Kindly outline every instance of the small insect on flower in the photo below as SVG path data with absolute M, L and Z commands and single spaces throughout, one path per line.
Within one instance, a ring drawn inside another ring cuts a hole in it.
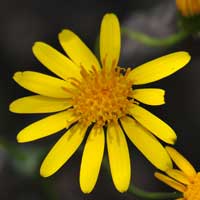
M 176 0 L 177 9 L 180 11 L 183 16 L 188 17 L 194 16 L 196 15 L 200 15 L 200 1 L 198 0 Z
M 176 169 L 170 169 L 166 171 L 167 176 L 163 174 L 156 172 L 155 175 L 156 178 L 165 183 L 176 190 L 182 193 L 184 197 L 177 199 L 180 200 L 200 200 L 200 172 L 196 172 L 194 168 L 189 162 L 189 161 L 184 158 L 178 151 L 171 147 L 166 147 L 166 149 L 174 162 L 177 165 L 180 170 Z
M 159 169 L 166 170 L 172 167 L 171 160 L 164 147 L 159 143 L 158 138 L 169 144 L 173 144 L 176 140 L 176 134 L 167 124 L 140 106 L 139 102 L 150 105 L 159 105 L 164 104 L 164 97 L 165 91 L 157 88 L 133 89 L 135 85 L 140 85 L 159 80 L 177 71 L 189 62 L 191 56 L 186 52 L 177 52 L 159 58 L 142 65 L 132 70 L 119 67 L 118 63 L 120 52 L 120 27 L 118 19 L 115 14 L 106 14 L 103 18 L 101 25 L 100 36 L 100 51 L 101 65 L 95 56 L 76 34 L 69 30 L 63 30 L 59 35 L 59 41 L 68 57 L 62 54 L 47 44 L 42 42 L 36 42 L 33 47 L 33 53 L 40 62 L 59 77 L 59 78 L 32 71 L 18 72 L 14 74 L 14 80 L 21 86 L 37 94 L 35 95 L 21 98 L 11 103 L 10 107 L 10 111 L 17 113 L 56 113 L 34 123 L 23 129 L 17 136 L 18 143 L 27 142 L 51 135 L 63 129 L 67 129 L 66 133 L 61 137 L 43 161 L 40 172 L 43 177 L 47 177 L 53 174 L 66 163 L 68 159 L 72 156 L 81 144 L 86 135 L 87 139 L 83 152 L 80 172 L 80 185 L 83 192 L 87 193 L 91 192 L 95 185 L 97 180 L 104 152 L 105 140 L 107 145 L 110 168 L 114 184 L 119 192 L 124 192 L 128 189 L 131 175 L 130 158 L 125 133 L 128 137 L 150 162 Z M 87 130 L 91 130 L 87 137 Z

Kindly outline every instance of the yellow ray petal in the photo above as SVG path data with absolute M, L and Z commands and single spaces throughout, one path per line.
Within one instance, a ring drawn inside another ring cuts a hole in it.
M 138 123 L 133 119 L 129 117 L 125 117 L 121 119 L 121 121 L 122 125 L 126 133 L 129 138 L 133 143 L 143 154 L 151 163 L 159 169 L 165 171 L 168 169 L 172 168 L 172 163 L 170 158 L 166 150 L 165 149 L 159 142 L 148 130 L 144 128 Z
M 143 108 L 135 104 L 134 104 L 129 111 L 132 116 L 140 123 L 146 128 L 159 138 L 165 142 L 170 144 L 174 144 L 176 140 L 176 135 L 174 131 L 164 122 L 154 115 Z
M 130 170 L 130 163 L 129 152 L 126 140 L 124 134 L 119 126 L 120 125 L 109 124 L 107 130 L 107 146 L 108 150 L 109 162 L 110 165 L 112 178 L 115 186 L 119 192 L 124 192 L 128 189 L 130 182 L 131 171 Z
M 167 146 L 166 149 L 168 152 L 170 156 L 175 163 L 187 176 L 192 177 L 196 175 L 196 172 L 194 168 L 189 161 L 184 158 L 177 150 L 171 147 Z
M 181 11 L 182 15 L 187 16 L 188 15 L 188 11 L 186 5 L 187 0 L 176 0 L 176 4 L 178 9 Z
M 82 125 L 78 124 L 77 124 L 66 132 L 58 141 L 51 150 L 46 157 L 43 162 L 41 166 L 40 171 L 41 176 L 46 177 L 50 176 L 53 174 L 62 167 L 75 152 L 80 145 L 84 138 L 87 127 L 83 127 Z
M 103 18 L 101 26 L 100 37 L 100 54 L 102 65 L 108 69 L 112 69 L 111 68 L 113 65 L 115 67 L 118 63 L 120 52 L 121 39 L 120 36 L 120 27 L 118 19 L 116 15 L 114 14 L 106 14 Z
M 165 91 L 161 89 L 153 88 L 146 88 L 144 89 L 137 89 L 133 90 L 133 92 L 132 97 L 137 100 L 145 104 L 152 105 L 161 105 L 165 103 L 164 97 L 165 93 Z
M 33 47 L 32 49 L 34 54 L 39 61 L 50 70 L 57 75 L 65 80 L 67 80 L 72 77 L 75 77 L 76 79 L 80 78 L 80 68 L 72 62 L 72 61 L 62 54 L 47 44 L 42 42 L 36 42 Z
M 172 74 L 186 65 L 190 60 L 190 55 L 186 52 L 175 52 L 177 53 L 172 53 L 168 55 L 164 56 L 161 57 L 151 61 L 139 66 L 131 71 L 128 76 L 129 79 L 136 85 L 150 83 L 159 80 Z
M 186 189 L 186 188 L 183 184 L 179 183 L 171 178 L 170 178 L 167 176 L 157 172 L 154 174 L 156 178 L 168 185 L 176 190 L 180 192 L 184 192 Z
M 182 171 L 175 169 L 170 169 L 166 171 L 167 174 L 174 179 L 182 183 L 187 185 L 191 183 L 190 182 L 188 178 Z
M 17 140 L 19 143 L 28 142 L 42 138 L 53 134 L 65 128 L 67 129 L 68 127 L 71 123 L 70 123 L 74 118 L 73 113 L 69 110 L 67 111 L 65 111 L 49 116 L 38 121 L 29 125 L 19 132 L 17 136 Z
M 9 109 L 11 112 L 20 113 L 47 113 L 61 111 L 66 109 L 70 107 L 71 105 L 71 100 L 69 99 L 62 99 L 47 97 L 39 95 L 32 95 L 34 96 L 29 96 L 17 99 L 10 104 Z
M 65 81 L 40 73 L 31 71 L 26 71 L 24 72 L 16 72 L 13 77 L 13 78 L 18 84 L 26 89 L 38 94 L 51 97 L 60 98 L 67 98 L 72 97 L 62 88 L 68 88 L 73 87 Z
M 60 43 L 67 54 L 78 66 L 82 66 L 87 70 L 91 70 L 93 65 L 96 69 L 100 69 L 100 66 L 98 61 L 94 54 L 91 51 L 81 40 L 76 34 L 71 31 L 66 29 L 67 30 L 63 30 L 60 34 L 59 32 L 59 39 Z
M 81 190 L 85 193 L 90 193 L 93 189 L 96 183 L 98 176 L 103 156 L 105 141 L 104 133 L 103 128 L 98 128 L 98 129 L 94 127 L 90 133 L 85 146 L 82 158 L 81 166 L 80 171 L 80 184 Z
M 195 4 L 192 2 L 196 2 L 194 0 L 190 1 L 192 0 L 187 0 L 187 4 L 188 16 L 190 16 L 194 14 L 193 12 L 192 5 L 193 4 Z
M 200 13 L 200 1 L 199 0 L 197 1 L 191 1 L 191 6 L 193 16 L 194 15 L 199 15 Z

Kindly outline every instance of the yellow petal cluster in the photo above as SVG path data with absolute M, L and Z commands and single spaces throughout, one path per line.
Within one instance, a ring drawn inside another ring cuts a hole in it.
M 166 149 L 172 159 L 179 169 L 170 169 L 166 171 L 167 176 L 163 174 L 158 172 L 155 173 L 155 177 L 157 178 L 171 187 L 180 192 L 183 194 L 183 197 L 178 199 L 179 200 L 200 200 L 200 172 L 197 172 L 187 159 L 182 156 L 177 150 L 171 147 L 166 147 Z
M 176 0 L 176 4 L 178 9 L 181 13 L 183 16 L 188 17 L 198 15 L 200 14 L 200 1 L 198 0 Z
M 169 144 L 173 144 L 176 140 L 176 135 L 172 128 L 160 119 L 145 109 L 141 107 L 140 103 L 151 105 L 161 105 L 165 103 L 164 99 L 165 91 L 159 88 L 151 88 L 135 89 L 134 86 L 148 83 L 159 80 L 172 74 L 186 65 L 190 59 L 190 55 L 186 52 L 176 52 L 156 59 L 133 69 L 120 68 L 118 64 L 120 53 L 121 42 L 120 27 L 118 19 L 115 14 L 106 14 L 103 18 L 100 30 L 100 63 L 92 52 L 77 35 L 70 30 L 63 30 L 58 37 L 61 45 L 65 51 L 66 55 L 59 52 L 44 42 L 36 42 L 33 47 L 33 52 L 37 59 L 47 68 L 57 76 L 55 77 L 32 71 L 16 72 L 13 78 L 20 86 L 36 94 L 18 99 L 11 103 L 10 110 L 16 113 L 54 113 L 22 129 L 17 136 L 18 142 L 27 142 L 39 139 L 56 133 L 66 128 L 66 131 L 56 143 L 45 158 L 41 166 L 40 172 L 42 176 L 47 177 L 53 174 L 61 168 L 75 152 L 87 136 L 86 143 L 84 147 L 80 170 L 80 185 L 81 189 L 84 193 L 88 193 L 92 191 L 96 183 L 102 162 L 105 146 L 107 145 L 109 161 L 113 182 L 118 191 L 123 192 L 127 191 L 130 182 L 131 170 L 129 151 L 125 135 L 126 134 L 131 141 L 144 155 L 149 161 L 159 169 L 164 170 L 172 168 L 172 162 L 164 147 L 160 143 L 158 138 Z

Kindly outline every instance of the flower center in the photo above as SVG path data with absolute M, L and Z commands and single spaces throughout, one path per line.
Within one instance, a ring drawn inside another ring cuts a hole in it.
M 81 71 L 82 79 L 81 81 L 74 79 L 72 80 L 72 84 L 78 89 L 73 95 L 72 102 L 74 112 L 81 122 L 87 125 L 94 123 L 98 126 L 101 127 L 111 122 L 116 122 L 121 117 L 125 116 L 129 107 L 133 102 L 133 99 L 129 98 L 132 92 L 132 83 L 126 78 L 131 69 L 125 70 L 121 69 L 120 67 L 116 67 L 107 72 L 105 67 L 98 71 L 93 67 L 92 71 L 88 72 L 82 67 Z
M 190 184 L 188 185 L 187 189 L 184 193 L 184 199 L 187 200 L 200 200 L 200 173 L 197 173 L 197 174 L 194 179 L 194 181 Z

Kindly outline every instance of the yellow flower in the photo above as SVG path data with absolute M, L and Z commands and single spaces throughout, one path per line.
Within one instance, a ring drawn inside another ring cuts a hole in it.
M 179 11 L 180 11 L 183 16 L 187 17 L 191 16 L 198 15 L 200 14 L 200 1 L 198 0 L 176 0 L 176 4 Z
M 196 172 L 194 168 L 189 162 L 189 161 L 185 159 L 182 155 L 173 148 L 171 147 L 166 147 L 166 149 L 174 162 L 179 168 L 181 170 L 175 169 L 170 169 L 166 171 L 167 176 L 157 172 L 155 173 L 155 177 L 157 178 L 171 187 L 175 189 L 183 194 L 183 198 L 179 198 L 178 200 L 200 200 L 200 172 Z
M 14 80 L 21 86 L 37 94 L 32 96 L 21 98 L 11 103 L 10 110 L 16 113 L 46 113 L 59 112 L 32 124 L 22 130 L 17 136 L 18 142 L 28 142 L 51 135 L 63 129 L 67 129 L 67 131 L 59 140 L 51 150 L 43 162 L 40 171 L 42 176 L 47 177 L 55 173 L 75 152 L 82 142 L 86 134 L 86 130 L 89 132 L 83 153 L 80 171 L 80 185 L 83 192 L 87 193 L 91 192 L 95 185 L 97 180 L 104 152 L 105 141 L 106 141 L 111 172 L 114 184 L 120 193 L 126 191 L 129 187 L 131 172 L 129 153 L 124 131 L 129 138 L 151 163 L 161 170 L 165 170 L 172 167 L 171 160 L 163 146 L 159 142 L 156 137 L 172 145 L 176 139 L 176 135 L 172 129 L 165 123 L 155 116 L 143 108 L 139 106 L 139 101 L 146 104 L 153 105 L 159 105 L 164 104 L 164 90 L 155 88 L 139 89 L 132 89 L 132 86 L 153 82 L 165 77 L 173 73 L 183 67 L 190 59 L 188 52 L 178 52 L 167 55 L 142 65 L 132 70 L 119 68 L 118 63 L 120 51 L 120 28 L 118 18 L 113 14 L 106 14 L 102 21 L 100 35 L 100 49 L 101 65 L 94 55 L 75 33 L 69 30 L 63 30 L 59 35 L 59 42 L 68 56 L 68 58 L 43 42 L 36 42 L 33 47 L 33 53 L 40 62 L 60 78 L 45 75 L 37 72 L 28 71 L 15 73 Z

